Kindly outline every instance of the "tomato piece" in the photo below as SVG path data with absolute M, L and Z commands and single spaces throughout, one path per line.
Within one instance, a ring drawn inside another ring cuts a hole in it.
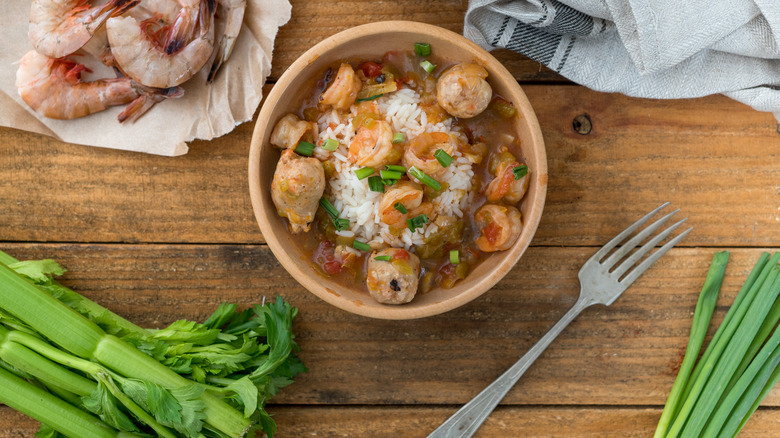
M 313 255 L 313 260 L 327 275 L 335 275 L 342 271 L 342 264 L 336 260 L 335 253 L 335 244 L 329 240 L 323 240 L 318 246 Z
M 381 74 L 382 66 L 374 62 L 368 61 L 362 63 L 359 67 L 363 72 L 366 77 L 373 79 L 377 77 Z
M 409 253 L 404 249 L 398 249 L 394 254 L 392 258 L 395 260 L 409 260 Z

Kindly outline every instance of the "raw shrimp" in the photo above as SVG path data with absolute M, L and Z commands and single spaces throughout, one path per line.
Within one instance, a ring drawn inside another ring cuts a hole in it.
M 320 104 L 332 106 L 336 110 L 344 111 L 349 110 L 350 106 L 356 102 L 358 94 L 362 87 L 362 83 L 349 63 L 342 63 L 338 71 L 335 79 L 324 92 L 320 95 L 319 100 Z
M 408 168 L 415 167 L 436 179 L 444 173 L 445 169 L 433 154 L 440 149 L 452 156 L 458 144 L 462 142 L 456 135 L 439 132 L 432 132 L 430 133 L 424 133 L 409 140 L 403 156 L 403 164 Z
M 391 126 L 388 122 L 381 120 L 374 120 L 370 127 L 366 126 L 361 126 L 349 146 L 348 153 L 348 158 L 351 163 L 363 166 L 377 167 L 382 165 L 396 163 L 401 157 L 401 144 L 392 144 L 393 131 Z
M 492 96 L 492 88 L 485 79 L 489 74 L 484 68 L 476 64 L 464 64 L 455 65 L 444 72 L 439 79 L 436 86 L 437 94 L 437 100 L 440 106 L 453 116 L 461 118 L 470 118 L 479 114 L 487 108 Z
M 423 192 L 419 185 L 410 181 L 400 181 L 388 189 L 383 195 L 379 205 L 379 217 L 380 221 L 394 228 L 400 229 L 407 226 L 406 222 L 407 218 L 412 216 L 412 212 L 422 204 L 423 196 Z M 401 205 L 400 210 L 396 207 L 397 203 Z M 403 209 L 407 213 L 402 213 Z
M 181 84 L 201 70 L 213 52 L 214 16 L 215 0 L 179 0 L 185 6 L 174 22 L 169 33 L 164 35 L 164 40 L 151 28 L 157 24 L 153 18 L 139 22 L 134 17 L 112 17 L 107 22 L 108 37 L 116 63 L 123 72 L 141 84 L 152 87 L 167 88 Z M 186 43 L 191 36 L 195 36 L 190 43 Z M 194 6 L 199 1 L 199 6 Z
M 231 54 L 242 26 L 244 13 L 246 8 L 246 0 L 219 0 L 217 12 L 217 22 L 218 28 L 217 35 L 220 35 L 216 50 L 215 56 L 207 78 L 207 82 L 212 82 L 221 66 L 225 63 Z
M 522 229 L 522 215 L 515 207 L 491 204 L 485 204 L 476 211 L 474 217 L 477 228 L 479 229 L 480 235 L 476 240 L 477 247 L 482 251 L 487 252 L 492 252 L 506 250 L 510 248 L 520 236 Z
M 57 119 L 71 119 L 81 117 L 104 110 L 110 106 L 126 104 L 132 102 L 119 116 L 120 122 L 130 119 L 134 120 L 141 115 L 155 103 L 167 97 L 176 97 L 180 90 L 176 89 L 166 90 L 150 90 L 135 83 L 128 78 L 104 79 L 91 82 L 81 82 L 80 75 L 87 68 L 68 59 L 52 59 L 32 50 L 21 59 L 16 81 L 20 96 L 32 109 L 46 117 Z
M 33 0 L 31 7 L 28 36 L 32 44 L 39 53 L 51 58 L 59 58 L 73 53 L 86 44 L 109 17 L 120 15 L 136 5 L 140 0 L 112 0 L 100 6 L 90 7 L 87 0 Z

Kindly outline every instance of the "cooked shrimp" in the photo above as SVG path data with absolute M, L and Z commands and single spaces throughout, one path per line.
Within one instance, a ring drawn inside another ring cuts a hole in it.
M 441 132 L 433 132 L 429 133 L 424 133 L 409 140 L 403 156 L 403 164 L 408 168 L 415 167 L 434 178 L 441 176 L 445 171 L 445 169 L 433 154 L 438 150 L 441 149 L 451 156 L 461 142 L 461 139 L 453 134 L 448 134 Z
M 391 126 L 388 122 L 381 120 L 374 120 L 370 127 L 364 125 L 359 128 L 348 149 L 348 158 L 351 163 L 363 166 L 377 167 L 383 165 L 398 162 L 401 157 L 402 144 L 392 144 L 393 131 Z
M 455 65 L 443 73 L 437 82 L 437 100 L 440 106 L 453 116 L 461 118 L 470 118 L 479 114 L 487 108 L 492 96 L 492 88 L 485 79 L 489 74 L 484 68 L 476 64 L 464 64 Z
M 480 234 L 476 241 L 477 246 L 481 251 L 488 252 L 492 252 L 506 250 L 510 248 L 520 236 L 522 229 L 522 215 L 515 207 L 492 204 L 485 204 L 475 212 L 475 221 Z
M 218 42 L 215 56 L 206 82 L 212 82 L 221 66 L 225 63 L 231 54 L 242 26 L 244 13 L 246 8 L 246 0 L 219 0 L 217 14 L 218 19 L 217 22 L 218 28 L 217 33 L 220 37 Z
M 104 110 L 110 106 L 120 105 L 132 102 L 128 108 L 120 114 L 120 122 L 129 119 L 133 120 L 140 116 L 156 102 L 167 97 L 176 97 L 177 90 L 161 90 L 155 91 L 138 85 L 128 78 L 105 79 L 89 82 L 81 82 L 80 75 L 87 68 L 75 62 L 64 58 L 57 59 L 49 58 L 32 49 L 21 59 L 16 78 L 16 85 L 23 100 L 35 111 L 46 117 L 57 119 L 71 119 L 81 117 Z
M 355 73 L 351 65 L 347 63 L 342 63 L 338 71 L 335 79 L 325 91 L 319 96 L 319 102 L 323 105 L 331 105 L 335 110 L 345 111 L 349 109 L 351 105 L 356 102 L 357 96 L 362 87 L 362 83 Z
M 420 272 L 420 262 L 418 257 L 404 249 L 394 248 L 389 248 L 372 253 L 368 260 L 366 281 L 369 292 L 378 302 L 386 304 L 401 304 L 410 302 L 414 297 L 417 291 Z M 377 256 L 389 256 L 391 261 L 376 260 Z
M 181 84 L 200 71 L 213 52 L 213 40 L 214 0 L 179 0 L 187 6 L 176 18 L 169 33 L 160 35 L 159 30 L 153 31 L 151 27 L 160 25 L 152 19 L 139 22 L 134 17 L 112 17 L 107 22 L 108 36 L 114 58 L 119 68 L 126 74 L 143 85 L 160 88 L 167 88 Z M 192 41 L 187 43 L 193 35 Z
M 272 132 L 269 140 L 272 145 L 282 149 L 294 149 L 300 140 L 303 139 L 312 142 L 316 136 L 317 125 L 313 122 L 307 122 L 298 118 L 295 114 L 289 113 L 280 119 L 277 123 Z
M 286 148 L 282 153 L 274 174 L 271 187 L 271 195 L 279 216 L 287 217 L 290 223 L 292 233 L 308 232 L 316 212 L 326 184 L 323 166 L 321 162 L 315 158 L 305 158 Z
M 490 202 L 497 202 L 503 198 L 506 202 L 512 203 L 516 203 L 520 201 L 526 193 L 529 183 L 528 174 L 518 178 L 515 177 L 514 169 L 522 165 L 518 161 L 500 163 L 498 166 L 495 179 L 490 182 L 485 191 L 486 199 Z
M 406 221 L 410 214 L 422 204 L 423 196 L 423 192 L 419 185 L 410 181 L 400 181 L 388 189 L 383 195 L 379 204 L 379 220 L 393 228 L 400 229 L 406 227 Z M 401 207 L 395 208 L 398 203 Z M 401 212 L 405 209 L 406 213 Z
M 100 6 L 90 7 L 87 0 L 33 0 L 31 7 L 28 36 L 32 44 L 39 53 L 51 58 L 58 58 L 66 56 L 75 52 L 87 43 L 109 17 L 121 15 L 137 4 L 140 0 L 112 0 Z

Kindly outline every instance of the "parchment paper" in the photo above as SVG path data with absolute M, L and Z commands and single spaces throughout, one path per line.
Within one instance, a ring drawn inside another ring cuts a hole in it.
M 184 96 L 178 99 L 170 99 L 157 104 L 136 122 L 120 124 L 115 119 L 124 106 L 118 106 L 83 118 L 65 121 L 49 119 L 36 114 L 19 97 L 15 84 L 18 60 L 33 47 L 27 38 L 30 8 L 30 0 L 6 0 L 4 10 L 0 17 L 0 33 L 3 42 L 0 46 L 0 125 L 48 135 L 70 143 L 142 152 L 170 156 L 185 154 L 188 149 L 186 142 L 196 139 L 212 139 L 232 131 L 236 125 L 251 120 L 262 98 L 262 88 L 270 72 L 273 46 L 278 29 L 290 19 L 291 7 L 289 0 L 248 0 L 243 26 L 230 59 L 224 64 L 215 81 L 209 85 L 205 83 L 207 68 L 181 86 L 185 89 Z

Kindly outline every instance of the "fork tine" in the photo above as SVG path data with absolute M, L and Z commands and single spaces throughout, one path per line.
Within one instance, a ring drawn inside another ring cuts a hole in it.
M 688 219 L 686 217 L 672 225 L 655 236 L 638 249 L 637 251 L 630 256 L 615 269 L 613 270 L 612 275 L 618 278 L 627 271 L 639 260 L 647 254 L 660 242 L 672 233 L 676 229 Z
M 690 232 L 693 228 L 691 227 L 686 230 L 668 242 L 641 263 L 633 270 L 620 282 L 623 287 L 627 288 L 656 261 Z
M 666 221 L 679 211 L 679 208 L 660 218 L 648 226 L 624 244 L 606 259 L 602 264 L 606 266 L 610 266 L 614 265 L 646 238 L 661 227 Z
M 599 261 L 611 251 L 616 245 L 622 241 L 642 225 L 659 211 L 670 204 L 666 202 L 661 205 L 640 219 L 613 238 L 592 256 L 590 260 L 594 260 Z

